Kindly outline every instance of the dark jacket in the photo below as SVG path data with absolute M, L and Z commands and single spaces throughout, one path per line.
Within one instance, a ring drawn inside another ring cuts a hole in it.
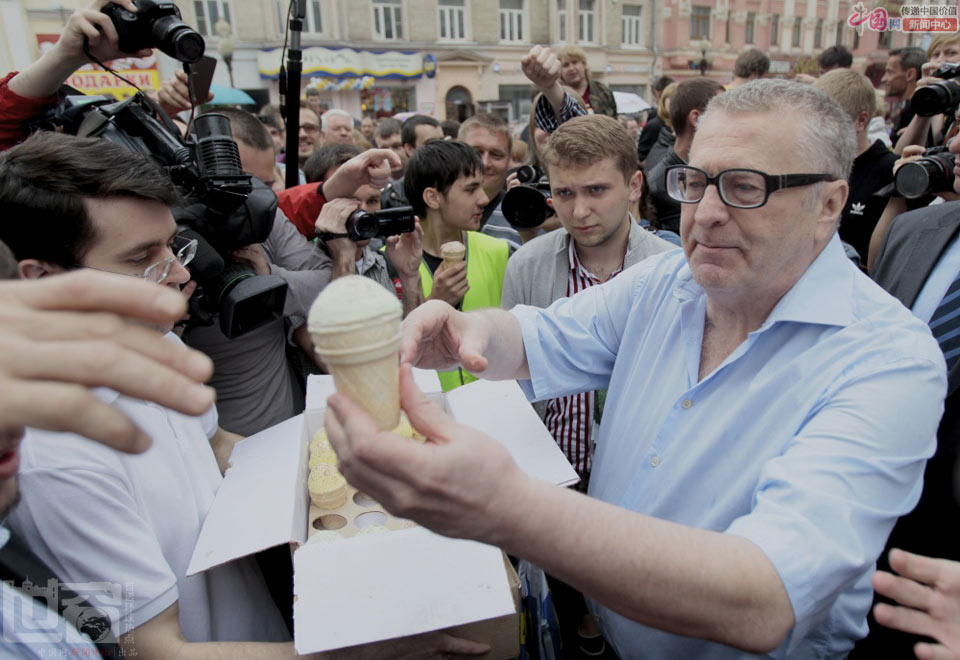
M 596 114 L 603 114 L 611 117 L 616 118 L 617 114 L 615 100 L 612 92 L 607 86 L 600 82 L 591 80 L 588 87 L 591 107 Z
M 675 142 L 676 137 L 672 131 L 664 125 L 660 131 L 654 144 L 643 163 L 645 171 L 649 171 L 661 161 L 672 147 Z

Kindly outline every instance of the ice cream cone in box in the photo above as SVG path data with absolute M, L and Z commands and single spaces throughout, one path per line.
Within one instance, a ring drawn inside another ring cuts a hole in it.
M 337 391 L 347 395 L 367 410 L 376 422 L 379 430 L 392 430 L 399 423 L 399 351 L 401 332 L 402 307 L 398 299 L 375 281 L 359 276 L 347 276 L 334 281 L 323 290 L 311 307 L 308 322 L 308 328 L 318 354 L 331 371 Z
M 443 267 L 446 268 L 464 260 L 466 251 L 465 245 L 459 241 L 451 241 L 441 245 L 441 257 L 443 260 Z

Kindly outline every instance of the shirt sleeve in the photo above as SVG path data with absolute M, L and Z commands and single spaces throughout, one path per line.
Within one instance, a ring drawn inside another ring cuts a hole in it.
M 625 327 L 631 315 L 641 313 L 636 293 L 650 272 L 644 263 L 603 284 L 591 287 L 571 297 L 559 299 L 545 310 L 519 304 L 510 311 L 520 321 L 525 352 L 531 376 L 530 380 L 518 381 L 530 400 L 537 401 L 607 387 Z
M 882 551 L 897 518 L 911 511 L 921 495 L 925 462 L 935 451 L 937 426 L 942 413 L 946 374 L 941 364 L 904 358 L 891 362 L 862 364 L 822 395 L 819 410 L 799 429 L 782 454 L 765 464 L 754 492 L 751 512 L 733 521 L 726 531 L 753 541 L 766 555 L 777 571 L 790 598 L 796 624 L 775 657 L 789 656 L 799 643 L 826 618 L 838 595 L 866 577 Z M 870 605 L 870 588 L 863 585 L 863 611 L 855 614 L 865 617 Z
M 10 148 L 25 136 L 24 124 L 26 121 L 57 102 L 57 97 L 53 96 L 42 98 L 29 98 L 21 96 L 9 89 L 9 83 L 19 72 L 14 71 L 8 74 L 0 80 L 0 151 Z
M 315 235 L 315 222 L 326 201 L 322 193 L 322 181 L 298 186 L 282 190 L 278 195 L 278 201 L 279 207 L 287 218 L 306 239 L 312 239 Z
M 545 96 L 541 95 L 535 107 L 535 120 L 538 127 L 549 134 L 555 131 L 559 125 L 573 118 L 586 115 L 587 113 L 574 97 L 565 91 L 564 96 L 560 111 L 559 119 L 557 118 L 549 101 Z
M 307 317 L 309 309 L 319 292 L 329 283 L 332 270 L 324 268 L 320 249 L 313 243 L 305 239 L 287 219 L 282 210 L 278 209 L 270 235 L 262 245 L 272 272 L 285 280 L 288 285 L 283 315 Z
M 20 474 L 19 479 L 22 501 L 10 516 L 10 523 L 38 556 L 45 561 L 62 581 L 73 583 L 107 583 L 125 588 L 133 597 L 132 611 L 112 614 L 114 632 L 118 637 L 152 619 L 179 600 L 176 577 L 165 559 L 155 534 L 148 521 L 141 517 L 130 491 L 123 487 L 121 474 L 62 468 L 29 470 Z

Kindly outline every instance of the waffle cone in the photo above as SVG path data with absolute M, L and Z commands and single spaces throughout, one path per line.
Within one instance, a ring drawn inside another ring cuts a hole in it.
M 445 243 L 441 246 L 441 256 L 443 260 L 443 267 L 446 268 L 455 265 L 464 260 L 466 251 L 465 245 L 458 241 L 453 241 Z

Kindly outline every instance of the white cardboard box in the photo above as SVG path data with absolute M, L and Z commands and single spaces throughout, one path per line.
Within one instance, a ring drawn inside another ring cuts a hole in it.
M 517 611 L 500 549 L 486 544 L 444 537 L 419 527 L 307 545 L 309 497 L 306 485 L 309 440 L 322 423 L 325 400 L 334 390 L 331 376 L 310 376 L 307 412 L 245 439 L 234 448 L 227 473 L 204 524 L 187 571 L 191 575 L 277 545 L 294 545 L 294 639 L 298 653 L 318 652 L 433 631 L 509 615 Z M 538 478 L 561 486 L 576 483 L 577 476 L 514 381 L 477 381 L 442 395 L 435 373 L 415 370 L 418 386 L 445 405 L 458 421 L 477 428 L 504 444 L 524 471 Z

